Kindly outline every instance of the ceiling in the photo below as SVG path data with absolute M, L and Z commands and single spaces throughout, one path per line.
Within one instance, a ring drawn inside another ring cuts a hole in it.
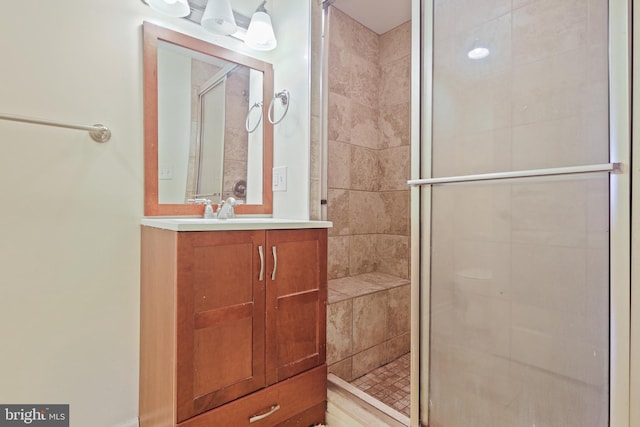
M 411 0 L 335 0 L 333 3 L 334 6 L 378 34 L 383 34 L 401 24 L 405 23 L 411 19 Z

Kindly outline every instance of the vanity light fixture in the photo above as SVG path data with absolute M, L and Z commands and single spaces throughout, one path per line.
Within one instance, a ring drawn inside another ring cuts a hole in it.
M 187 0 L 146 0 L 146 1 L 152 9 L 163 14 L 174 17 L 184 17 L 189 15 L 191 11 Z
M 230 35 L 236 33 L 238 29 L 233 13 L 231 5 L 229 0 L 208 0 L 201 21 L 201 26 L 209 32 L 222 35 Z
M 245 44 L 254 49 L 263 51 L 267 51 L 275 49 L 277 45 L 277 41 L 275 36 L 270 17 L 265 8 L 266 0 L 264 0 L 258 7 L 252 17 L 245 38 Z

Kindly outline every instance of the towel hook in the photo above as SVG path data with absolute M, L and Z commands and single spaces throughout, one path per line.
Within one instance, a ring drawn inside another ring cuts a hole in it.
M 288 90 L 285 89 L 276 93 L 271 101 L 268 112 L 268 118 L 270 122 L 274 125 L 278 124 L 283 120 L 287 113 L 289 108 L 290 102 L 290 94 Z M 281 117 L 276 121 L 273 119 L 272 115 L 274 108 L 274 103 L 276 99 L 280 99 L 283 106 L 285 106 L 285 110 Z

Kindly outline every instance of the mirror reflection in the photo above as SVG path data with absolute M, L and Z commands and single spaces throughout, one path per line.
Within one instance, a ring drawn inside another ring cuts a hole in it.
M 273 127 L 266 117 L 265 100 L 273 95 L 273 68 L 270 64 L 198 39 L 144 22 L 145 108 L 145 215 L 173 215 L 200 214 L 205 210 L 202 202 L 209 200 L 215 204 L 232 197 L 238 201 L 236 212 L 246 214 L 270 214 L 272 207 L 271 182 Z
M 158 45 L 158 184 L 160 204 L 182 204 L 197 199 L 207 199 L 217 202 L 232 196 L 242 203 L 257 204 L 262 203 L 262 109 L 250 107 L 263 104 L 263 73 L 245 66 L 161 41 Z

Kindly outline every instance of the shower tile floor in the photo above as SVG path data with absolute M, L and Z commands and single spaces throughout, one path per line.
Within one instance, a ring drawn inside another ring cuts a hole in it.
M 368 373 L 363 376 L 352 381 L 351 384 L 361 390 L 392 408 L 410 417 L 410 352 L 399 358 Z

